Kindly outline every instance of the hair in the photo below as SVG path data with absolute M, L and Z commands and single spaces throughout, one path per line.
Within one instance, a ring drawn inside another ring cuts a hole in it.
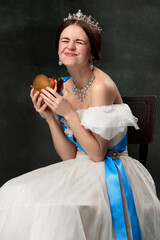
M 101 59 L 101 55 L 100 50 L 101 52 L 102 39 L 101 34 L 97 29 L 93 27 L 89 24 L 86 22 L 82 20 L 70 19 L 72 20 L 67 20 L 62 23 L 58 28 L 57 30 L 56 41 L 56 49 L 58 53 L 58 49 L 60 36 L 63 30 L 67 27 L 71 25 L 76 25 L 82 28 L 88 37 L 90 44 L 91 48 L 91 52 L 93 56 L 93 62 L 96 63 Z M 96 23 L 96 21 L 93 17 L 90 19 Z

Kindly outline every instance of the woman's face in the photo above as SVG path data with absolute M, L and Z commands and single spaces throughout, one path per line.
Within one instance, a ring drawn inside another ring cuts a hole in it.
M 60 36 L 59 45 L 58 51 L 59 57 L 63 64 L 69 67 L 72 66 L 77 66 L 75 65 L 83 66 L 87 64 L 89 64 L 89 60 L 91 57 L 91 52 L 90 43 L 88 38 L 86 34 L 82 28 L 76 25 L 70 25 L 63 30 Z

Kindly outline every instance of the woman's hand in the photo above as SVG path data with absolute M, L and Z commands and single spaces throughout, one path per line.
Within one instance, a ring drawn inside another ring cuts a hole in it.
M 51 110 L 60 115 L 66 118 L 67 115 L 73 110 L 70 104 L 65 98 L 66 97 L 62 96 L 56 92 L 56 91 L 49 87 L 46 87 L 47 91 L 44 89 L 40 90 L 43 92 L 40 95 L 45 103 Z
M 30 96 L 32 100 L 34 107 L 37 112 L 41 114 L 41 116 L 45 118 L 47 120 L 54 117 L 53 114 L 52 110 L 49 108 L 48 108 L 46 103 L 45 102 L 42 106 L 42 97 L 41 99 L 40 95 L 38 99 L 39 91 L 36 91 L 34 94 L 34 88 L 32 88 L 32 90 L 30 92 Z

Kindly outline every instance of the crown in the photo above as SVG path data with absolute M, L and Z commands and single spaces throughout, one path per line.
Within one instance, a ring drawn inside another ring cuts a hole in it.
M 82 10 L 78 10 L 78 12 L 72 15 L 69 13 L 68 17 L 63 19 L 65 20 L 63 21 L 72 20 L 70 19 L 80 20 L 84 21 L 89 24 L 100 32 L 103 30 L 99 27 L 99 23 L 97 22 L 95 22 L 91 20 L 91 16 L 82 15 L 84 14 L 80 11 Z

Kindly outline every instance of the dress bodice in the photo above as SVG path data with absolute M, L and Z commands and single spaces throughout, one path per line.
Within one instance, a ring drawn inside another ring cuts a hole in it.
M 134 117 L 128 105 L 123 103 L 124 104 L 117 104 L 107 105 L 96 107 L 90 107 L 87 109 L 82 109 L 76 110 L 82 126 L 83 124 L 84 128 L 94 132 L 99 135 L 103 138 L 109 140 L 109 149 L 113 148 L 124 139 L 127 133 L 128 126 L 133 126 L 137 129 L 140 129 L 139 128 L 137 124 L 138 118 Z M 64 117 L 58 115 L 58 117 L 61 123 L 65 133 L 68 138 L 73 142 L 84 152 L 86 152 L 85 151 L 76 140 L 71 129 L 69 125 Z M 70 80 L 70 76 L 66 77 L 63 77 L 63 82 L 66 82 L 69 78 Z
M 127 104 L 114 104 L 114 105 L 95 107 L 91 107 L 87 109 L 83 109 L 77 110 L 77 113 L 82 125 L 84 126 L 84 128 L 92 131 L 99 135 L 105 139 L 109 140 L 109 149 L 111 149 L 115 147 L 124 139 L 127 134 L 127 130 L 128 126 L 133 126 L 137 129 L 138 129 L 137 120 L 132 114 L 131 110 L 130 109 Z M 80 145 L 76 140 L 70 127 L 68 123 L 64 117 L 60 116 L 58 116 L 63 128 L 66 135 L 71 141 L 75 143 L 77 147 L 78 147 L 85 152 Z M 125 139 L 126 145 L 127 143 Z

